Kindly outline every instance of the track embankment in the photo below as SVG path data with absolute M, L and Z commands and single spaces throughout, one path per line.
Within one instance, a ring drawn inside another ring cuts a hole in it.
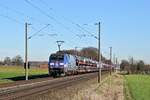
M 52 90 L 60 90 L 70 86 L 77 85 L 75 84 L 81 83 L 85 81 L 87 81 L 94 78 L 97 78 L 97 73 L 87 73 L 89 74 L 85 74 L 72 76 L 57 78 L 53 79 L 54 78 L 49 78 L 43 79 L 40 81 L 35 80 L 35 83 L 34 81 L 25 82 L 25 84 L 21 84 L 17 83 L 17 84 L 12 86 L 2 87 L 0 89 L 0 100 L 10 100 L 28 98 L 31 96 L 34 96 L 47 93 Z

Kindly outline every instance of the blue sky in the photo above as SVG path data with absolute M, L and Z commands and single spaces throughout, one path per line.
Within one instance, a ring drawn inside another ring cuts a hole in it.
M 89 34 L 82 30 L 71 22 L 78 24 L 93 34 L 97 35 L 97 26 L 93 24 L 99 21 L 101 21 L 102 52 L 104 56 L 109 57 L 109 47 L 112 46 L 113 48 L 113 53 L 120 59 L 127 59 L 131 56 L 138 60 L 141 59 L 145 61 L 146 63 L 150 63 L 150 47 L 148 44 L 150 41 L 149 36 L 150 38 L 150 19 L 149 21 L 150 15 L 150 5 L 149 7 L 150 1 L 148 0 L 28 0 L 28 1 L 42 10 L 40 11 L 29 4 L 24 0 L 0 0 L 0 28 L 0 60 L 4 60 L 4 57 L 8 56 L 12 57 L 19 54 L 24 58 L 24 23 L 27 22 L 33 24 L 28 28 L 29 32 L 28 36 L 30 36 L 43 27 L 48 24 L 51 24 L 39 33 L 40 35 L 34 36 L 29 42 L 29 60 L 40 60 L 44 61 L 47 60 L 49 55 L 53 52 L 58 51 L 56 40 L 63 40 L 66 42 L 62 45 L 62 49 L 72 49 L 76 46 L 81 47 L 85 47 L 92 46 L 97 47 L 97 40 L 92 37 L 80 37 L 76 35 L 83 34 Z M 49 36 L 46 34 L 57 34 L 57 36 Z M 48 15 L 46 17 L 45 13 Z

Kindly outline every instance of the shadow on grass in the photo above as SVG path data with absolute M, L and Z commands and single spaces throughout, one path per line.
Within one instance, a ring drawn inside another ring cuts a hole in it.
M 31 75 L 29 76 L 29 80 L 32 79 L 45 78 L 50 76 L 47 74 L 43 74 L 41 75 Z M 17 77 L 5 78 L 6 79 L 14 81 L 18 81 L 25 80 L 25 76 L 15 76 Z

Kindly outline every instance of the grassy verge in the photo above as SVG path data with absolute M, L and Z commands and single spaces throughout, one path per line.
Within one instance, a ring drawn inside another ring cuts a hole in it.
M 150 76 L 146 75 L 126 75 L 125 78 L 125 87 L 128 87 L 124 90 L 126 90 L 125 93 L 126 100 L 149 100 L 150 98 Z M 128 96 L 130 95 L 132 98 L 132 99 Z
M 5 83 L 14 81 L 13 80 L 13 78 L 18 77 L 24 77 L 25 75 L 25 69 L 21 66 L 0 66 L 0 83 Z M 48 72 L 48 70 L 47 69 L 35 68 L 30 68 L 29 71 L 29 76 L 36 75 L 40 75 L 49 73 Z
M 123 90 L 124 94 L 124 100 L 133 100 L 131 96 L 130 90 L 129 89 L 128 84 L 126 80 L 125 79 L 123 84 L 124 86 L 124 92 Z
M 93 78 L 93 79 L 76 84 L 72 85 L 73 86 L 68 86 L 68 87 L 57 90 L 49 90 L 49 92 L 48 93 L 36 96 L 34 96 L 31 98 L 28 99 L 31 100 L 47 100 L 47 97 L 50 100 L 123 100 L 123 77 L 119 75 L 112 75 L 111 77 L 107 75 L 102 77 L 103 81 L 100 85 L 100 83 L 97 83 L 97 77 Z

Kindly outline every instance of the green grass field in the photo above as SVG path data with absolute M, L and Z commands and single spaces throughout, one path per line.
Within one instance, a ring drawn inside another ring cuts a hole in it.
M 133 100 L 150 100 L 150 76 L 148 75 L 126 75 L 125 77 L 127 87 L 128 85 L 129 92 Z
M 12 82 L 14 81 L 9 78 L 20 77 L 26 76 L 25 75 L 25 69 L 23 67 L 19 66 L 0 66 L 0 83 L 3 83 Z M 45 69 L 39 68 L 30 68 L 29 71 L 29 76 L 36 75 L 48 74 L 48 70 L 46 67 Z

